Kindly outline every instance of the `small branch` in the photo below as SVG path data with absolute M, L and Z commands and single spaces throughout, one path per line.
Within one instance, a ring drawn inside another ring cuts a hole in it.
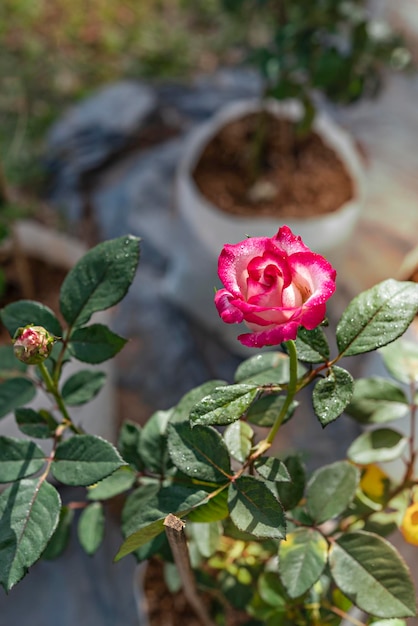
M 40 362 L 37 366 L 40 373 L 45 384 L 47 391 L 52 394 L 63 417 L 64 421 L 62 425 L 64 428 L 69 427 L 73 433 L 78 434 L 84 434 L 84 431 L 73 423 L 65 405 L 65 404 L 56 384 L 54 382 L 50 375 L 48 370 L 43 362 Z
M 164 520 L 165 531 L 171 548 L 175 563 L 179 572 L 185 596 L 201 622 L 203 626 L 215 626 L 208 614 L 197 592 L 194 575 L 191 567 L 186 537 L 184 531 L 185 523 L 179 518 L 170 513 Z
M 366 624 L 365 623 L 360 621 L 353 616 L 346 612 L 333 605 L 328 604 L 324 605 L 326 604 L 323 605 L 335 614 L 349 622 L 355 626 L 366 626 Z

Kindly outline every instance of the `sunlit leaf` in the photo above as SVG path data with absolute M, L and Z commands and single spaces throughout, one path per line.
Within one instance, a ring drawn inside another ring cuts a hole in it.
M 416 614 L 414 588 L 408 570 L 395 549 L 390 543 L 375 534 L 363 531 L 344 533 L 332 544 L 329 561 L 332 576 L 340 590 L 348 597 L 361 609 L 377 617 L 389 618 L 410 617 Z
M 24 479 L 6 489 L 0 496 L 0 583 L 7 592 L 25 575 L 29 567 L 38 560 L 55 530 L 59 520 L 61 504 L 57 490 L 50 484 L 44 481 L 40 484 L 38 479 Z

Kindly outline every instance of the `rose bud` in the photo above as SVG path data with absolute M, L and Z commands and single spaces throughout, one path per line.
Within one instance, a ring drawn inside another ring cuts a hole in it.
M 25 363 L 31 365 L 39 364 L 49 357 L 56 338 L 41 326 L 33 326 L 29 325 L 25 327 L 18 328 L 13 339 L 15 357 Z
M 334 269 L 324 257 L 311 251 L 303 242 L 299 236 L 295 236 L 287 226 L 283 226 L 273 238 L 261 237 L 249 238 L 239 243 L 225 245 L 220 255 L 218 265 L 218 275 L 225 287 L 216 292 L 215 302 L 219 315 L 225 323 L 245 323 L 251 332 L 237 337 L 242 344 L 251 347 L 259 347 L 277 345 L 285 341 L 296 338 L 299 327 L 312 330 L 323 322 L 326 312 L 326 301 L 334 294 L 336 273 Z

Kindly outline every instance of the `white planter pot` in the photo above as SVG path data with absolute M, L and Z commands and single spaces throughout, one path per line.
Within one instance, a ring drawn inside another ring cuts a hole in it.
M 224 243 L 236 243 L 248 236 L 273 236 L 281 225 L 286 224 L 313 250 L 327 257 L 339 271 L 342 267 L 344 248 L 352 233 L 364 202 L 365 190 L 364 168 L 359 154 L 350 136 L 323 113 L 318 113 L 313 130 L 337 153 L 353 180 L 354 198 L 335 211 L 326 215 L 301 219 L 285 219 L 281 221 L 272 217 L 244 217 L 232 215 L 222 211 L 202 195 L 193 178 L 193 171 L 206 145 L 224 125 L 237 118 L 260 110 L 260 100 L 246 100 L 230 104 L 215 116 L 192 131 L 186 143 L 183 156 L 178 167 L 175 189 L 175 203 L 181 223 L 184 224 L 182 244 L 175 251 L 164 289 L 167 296 L 185 309 L 228 342 L 238 334 L 236 326 L 230 328 L 216 322 L 217 313 L 213 305 L 213 287 L 220 286 L 217 274 L 217 260 Z M 286 102 L 269 101 L 264 105 L 272 114 L 296 121 L 300 116 L 300 108 L 296 102 Z
M 83 369 L 97 369 L 106 373 L 107 381 L 103 388 L 95 398 L 87 404 L 79 407 L 71 407 L 70 413 L 75 423 L 79 425 L 89 433 L 101 436 L 111 441 L 115 441 L 116 431 L 114 385 L 114 366 L 112 360 L 96 366 L 77 361 L 73 361 L 65 366 L 63 372 L 63 381 L 73 374 Z M 29 221 L 22 221 L 15 225 L 17 238 L 22 251 L 33 258 L 37 258 L 63 269 L 69 271 L 87 250 L 79 241 L 36 223 Z M 23 437 L 22 432 L 18 428 L 13 414 L 8 414 L 0 420 L 0 435 L 11 437 Z M 35 409 L 48 408 L 49 402 L 43 393 L 39 392 L 29 406 Z M 104 311 L 94 316 L 93 322 L 109 325 L 110 320 L 110 311 Z M 50 447 L 49 442 L 37 442 L 48 451 Z M 7 241 L 4 247 L 11 245 Z
M 198 127 L 190 136 L 185 148 L 184 155 L 179 165 L 176 183 L 176 205 L 181 215 L 201 243 L 217 258 L 224 243 L 237 243 L 249 235 L 254 237 L 274 235 L 281 224 L 276 217 L 252 218 L 231 215 L 222 211 L 202 196 L 193 179 L 193 171 L 206 145 L 224 125 L 238 118 L 260 110 L 259 100 L 250 100 L 231 104 L 206 123 Z M 332 261 L 333 256 L 338 258 L 341 248 L 351 235 L 363 204 L 365 183 L 361 159 L 350 136 L 323 113 L 318 113 L 313 129 L 321 138 L 323 142 L 332 148 L 340 158 L 354 182 L 354 196 L 352 200 L 330 214 L 302 219 L 285 219 L 285 223 L 297 234 L 301 236 L 304 242 L 315 251 L 326 256 Z M 286 102 L 268 101 L 265 106 L 270 113 L 295 121 L 300 117 L 300 108 L 297 102 Z

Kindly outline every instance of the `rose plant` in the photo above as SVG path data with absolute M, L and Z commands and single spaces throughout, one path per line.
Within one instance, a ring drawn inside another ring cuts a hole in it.
M 410 70 L 412 66 L 411 55 L 402 37 L 392 29 L 387 22 L 373 18 L 369 4 L 364 0 L 325 0 L 316 3 L 309 0 L 223 0 L 223 6 L 240 20 L 246 20 L 250 24 L 257 21 L 260 15 L 266 20 L 268 32 L 264 38 L 254 37 L 255 45 L 249 40 L 249 59 L 260 71 L 265 80 L 265 95 L 280 100 L 292 98 L 298 100 L 303 107 L 304 115 L 299 127 L 299 132 L 305 133 L 310 130 L 317 111 L 319 93 L 329 102 L 351 104 L 364 98 L 377 96 L 382 89 L 385 77 L 385 70 L 400 71 Z
M 325 307 L 335 288 L 336 272 L 325 259 L 312 252 L 285 226 L 273 238 L 250 238 L 235 245 L 226 245 L 220 256 L 219 275 L 225 286 L 214 296 L 219 313 L 226 323 L 246 322 L 250 332 L 239 338 L 245 345 L 273 347 L 240 363 L 232 383 L 213 379 L 187 393 L 174 408 L 154 413 L 143 427 L 128 421 L 121 428 L 117 446 L 87 433 L 71 417 L 70 407 L 89 401 L 105 382 L 99 373 L 86 370 L 60 382 L 67 360 L 74 358 L 87 363 L 99 363 L 113 357 L 126 341 L 101 324 L 89 324 L 91 314 L 120 302 L 134 278 L 139 257 L 139 240 L 129 235 L 97 245 L 69 273 L 61 288 L 60 308 L 64 326 L 52 311 L 36 302 L 22 301 L 6 306 L 0 314 L 15 344 L 1 349 L 0 416 L 14 409 L 17 423 L 28 439 L 0 438 L 0 481 L 8 485 L 0 495 L 0 583 L 8 592 L 40 557 L 56 557 L 64 550 L 75 509 L 81 509 L 77 527 L 80 542 L 90 555 L 99 548 L 103 535 L 105 503 L 116 495 L 125 495 L 121 521 L 122 541 L 116 560 L 132 553 L 139 562 L 153 557 L 164 559 L 171 586 L 179 581 L 202 624 L 227 624 L 232 610 L 239 613 L 239 624 L 293 626 L 353 624 L 400 625 L 416 613 L 414 586 L 405 563 L 386 537 L 399 527 L 407 543 L 418 545 L 418 500 L 414 427 L 407 438 L 388 423 L 408 414 L 415 424 L 418 347 L 399 339 L 418 312 L 418 284 L 388 280 L 355 297 L 343 313 L 333 334 L 326 326 Z M 286 421 L 297 419 L 298 392 L 310 386 L 313 409 L 323 428 L 346 412 L 368 428 L 348 446 L 347 458 L 319 467 L 308 477 L 299 452 L 279 457 L 271 452 L 272 444 Z M 384 357 L 395 380 L 374 378 L 356 380 L 340 363 L 344 357 L 360 355 L 385 346 Z M 58 484 L 86 487 L 86 500 L 62 506 Z M 404 474 L 396 482 L 384 471 L 384 463 L 397 458 L 404 460 Z M 38 411 L 26 406 L 39 388 L 46 394 L 47 408 Z M 32 439 L 50 439 L 51 451 L 47 455 Z M 361 617 L 350 615 L 353 605 L 362 611 Z

